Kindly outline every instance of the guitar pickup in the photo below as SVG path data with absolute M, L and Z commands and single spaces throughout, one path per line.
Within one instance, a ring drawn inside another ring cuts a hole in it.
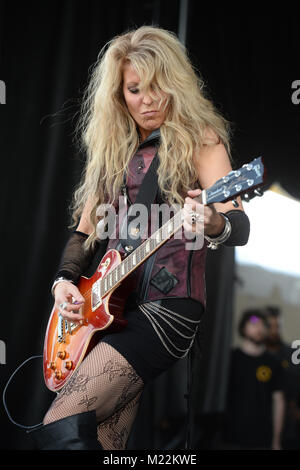
M 97 281 L 93 283 L 92 290 L 92 294 L 91 292 L 92 300 L 91 298 L 92 311 L 94 311 L 100 304 L 101 306 L 102 301 L 100 289 L 100 282 Z

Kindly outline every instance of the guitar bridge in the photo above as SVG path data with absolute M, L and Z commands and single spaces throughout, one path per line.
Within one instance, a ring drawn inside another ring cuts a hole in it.
M 77 328 L 78 324 L 70 322 L 71 321 L 65 320 L 59 313 L 58 326 L 58 335 L 57 342 L 60 343 L 65 343 L 66 341 L 66 333 L 72 334 L 73 331 Z
M 60 343 L 65 342 L 65 321 L 61 314 L 59 314 L 58 317 L 58 337 L 57 342 Z

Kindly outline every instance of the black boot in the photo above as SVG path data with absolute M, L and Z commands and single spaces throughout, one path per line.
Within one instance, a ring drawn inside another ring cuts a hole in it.
M 27 432 L 34 442 L 35 444 L 35 448 L 39 450 L 101 450 L 102 448 L 97 438 L 97 423 L 95 410 L 86 412 L 70 416 L 39 427 Z

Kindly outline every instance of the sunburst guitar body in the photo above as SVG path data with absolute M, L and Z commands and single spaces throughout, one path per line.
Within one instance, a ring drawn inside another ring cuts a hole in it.
M 106 275 L 109 281 L 109 275 L 122 261 L 120 253 L 116 250 L 109 250 L 102 259 L 92 277 L 89 278 L 82 276 L 76 285 L 86 301 L 80 309 L 84 320 L 80 323 L 72 323 L 63 319 L 58 310 L 54 306 L 51 312 L 45 336 L 43 358 L 44 377 L 47 387 L 53 391 L 59 391 L 66 383 L 90 350 L 104 334 L 122 330 L 126 325 L 128 321 L 122 317 L 126 300 L 133 288 L 128 280 L 110 289 L 102 296 L 98 295 L 97 288 L 95 288 Z

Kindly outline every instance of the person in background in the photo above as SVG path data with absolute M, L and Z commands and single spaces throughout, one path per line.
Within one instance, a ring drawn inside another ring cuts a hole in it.
M 223 432 L 223 440 L 226 448 L 237 449 L 281 449 L 281 435 L 285 410 L 284 385 L 281 366 L 278 360 L 267 351 L 265 343 L 268 333 L 268 324 L 260 309 L 250 309 L 243 312 L 239 325 L 239 333 L 241 337 L 240 347 L 233 349 L 231 356 L 226 415 Z
M 285 449 L 300 449 L 300 434 L 299 430 L 300 426 L 300 389 L 299 384 L 300 380 L 300 364 L 294 364 L 292 360 L 294 349 L 285 342 L 282 337 L 282 316 L 280 308 L 276 306 L 266 306 L 263 311 L 269 324 L 268 334 L 266 340 L 266 345 L 267 351 L 277 358 L 281 365 L 283 372 L 285 386 L 286 406 L 286 416 L 282 438 L 282 447 Z

